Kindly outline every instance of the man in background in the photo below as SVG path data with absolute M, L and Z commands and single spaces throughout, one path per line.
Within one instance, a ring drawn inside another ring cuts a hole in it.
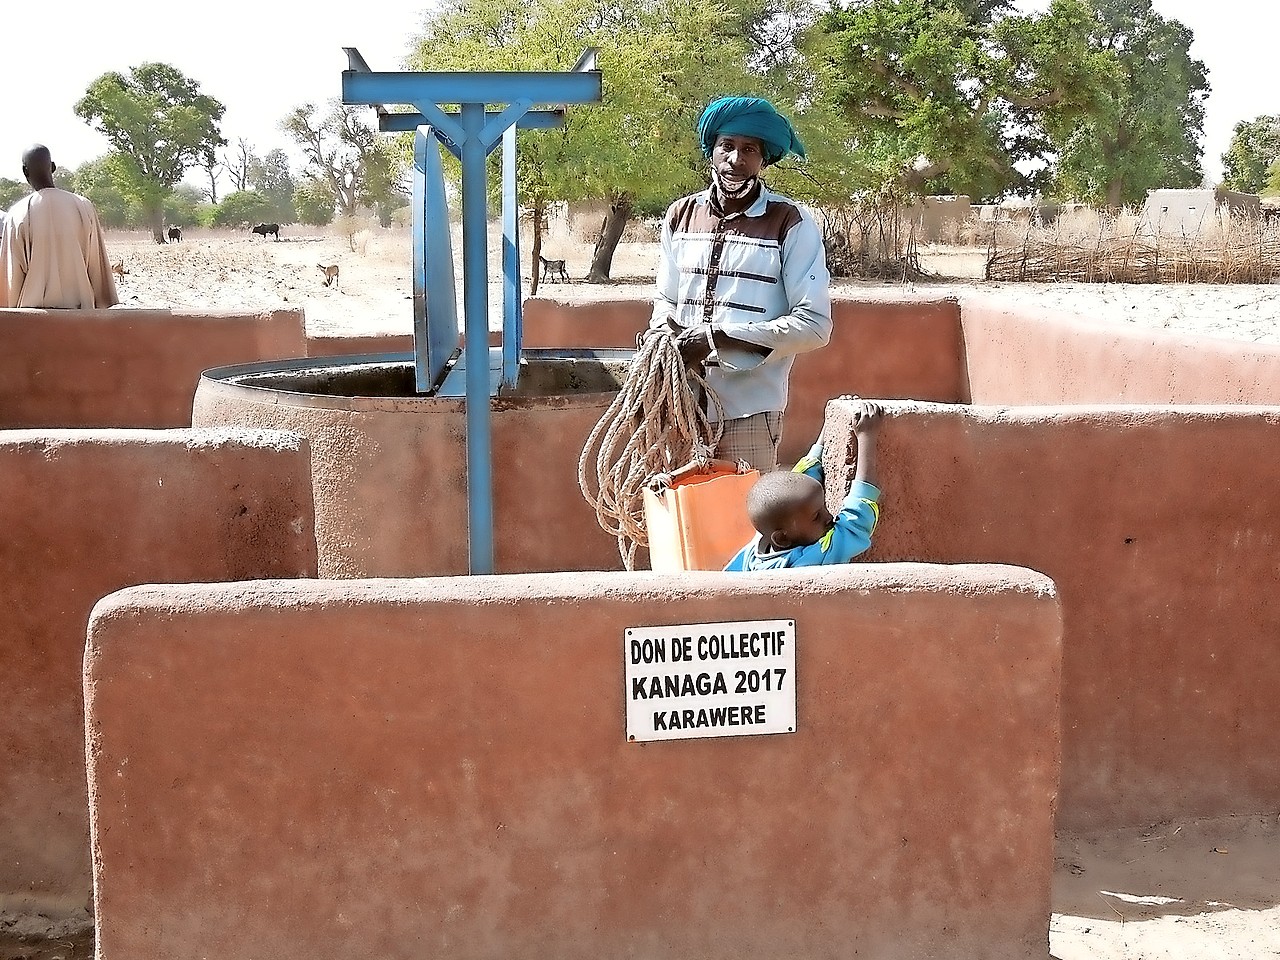
M 98 217 L 91 200 L 55 186 L 54 175 L 57 168 L 47 147 L 36 144 L 22 156 L 22 171 L 33 192 L 15 203 L 9 210 L 0 233 L 0 307 L 92 309 L 111 307 L 119 302 Z

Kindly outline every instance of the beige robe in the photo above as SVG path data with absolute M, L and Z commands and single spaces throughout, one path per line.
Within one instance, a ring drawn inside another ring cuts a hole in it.
M 11 206 L 0 237 L 0 307 L 61 308 L 83 309 L 111 307 L 119 301 L 95 207 L 87 198 L 52 186 L 31 194 Z

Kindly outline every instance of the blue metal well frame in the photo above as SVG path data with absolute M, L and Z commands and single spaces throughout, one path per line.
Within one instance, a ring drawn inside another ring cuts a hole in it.
M 439 146 L 443 145 L 462 162 L 462 202 L 463 349 L 454 364 L 465 372 L 470 570 L 473 574 L 493 573 L 493 515 L 490 399 L 500 387 L 516 385 L 522 348 L 522 316 L 516 181 L 516 127 L 546 127 L 562 121 L 562 110 L 533 110 L 535 104 L 595 103 L 602 98 L 602 76 L 595 66 L 595 50 L 588 50 L 570 72 L 373 72 L 355 48 L 346 48 L 350 67 L 342 75 L 342 102 L 373 106 L 378 110 L 380 130 L 415 131 L 413 194 L 414 321 L 415 382 L 420 393 L 434 390 L 457 351 L 458 332 L 452 251 Z M 490 377 L 487 253 L 486 156 L 502 143 L 503 293 L 501 375 L 496 383 Z M 415 113 L 388 113 L 384 104 L 408 105 Z M 458 112 L 445 112 L 441 104 L 460 104 Z

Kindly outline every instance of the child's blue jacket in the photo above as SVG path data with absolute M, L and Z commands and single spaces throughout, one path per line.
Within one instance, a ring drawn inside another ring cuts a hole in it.
M 740 551 L 726 567 L 726 571 L 753 571 L 844 563 L 848 562 L 869 548 L 880 511 L 878 500 L 881 492 L 874 484 L 855 480 L 830 531 L 816 543 L 784 550 L 767 551 L 758 535 Z M 821 462 L 822 446 L 818 442 L 796 465 L 793 472 L 805 473 L 822 483 L 824 478 Z

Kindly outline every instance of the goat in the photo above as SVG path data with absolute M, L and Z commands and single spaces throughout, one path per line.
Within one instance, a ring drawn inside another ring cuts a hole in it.
M 268 234 L 273 234 L 278 242 L 279 238 L 279 224 L 275 223 L 265 224 L 261 223 L 251 228 L 251 232 L 262 236 L 264 241 Z
M 167 232 L 167 237 L 170 242 L 181 242 L 182 238 L 182 232 L 180 227 L 176 226 L 171 226 Z
M 557 276 L 565 282 L 570 282 L 566 268 L 566 261 L 562 259 L 558 260 L 550 260 L 544 257 L 538 256 L 542 266 L 542 280 L 549 283 L 549 279 Z
M 327 287 L 331 285 L 338 286 L 339 276 L 339 264 L 328 265 L 322 264 L 317 264 L 318 269 L 324 273 L 325 278 L 322 284 Z

